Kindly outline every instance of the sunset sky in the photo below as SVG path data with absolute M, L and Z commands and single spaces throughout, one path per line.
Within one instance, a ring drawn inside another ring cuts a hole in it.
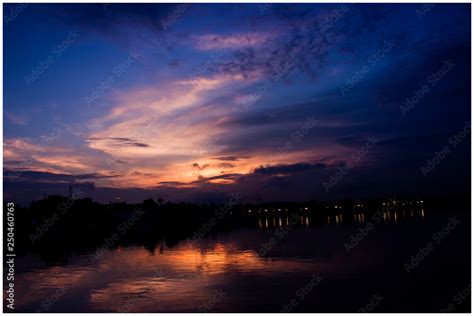
M 151 196 L 173 201 L 222 202 L 232 193 L 238 193 L 247 202 L 371 197 L 393 195 L 413 196 L 469 192 L 470 158 L 470 136 L 450 142 L 470 121 L 470 5 L 394 4 L 390 5 L 318 4 L 180 4 L 29 4 L 14 17 L 10 14 L 20 4 L 4 4 L 4 16 L 13 17 L 4 21 L 4 198 L 27 202 L 47 194 L 66 194 L 69 184 L 86 183 L 95 190 L 89 194 L 99 201 L 109 201 L 119 196 L 128 201 L 138 201 Z M 434 170 L 425 175 L 419 170 L 448 145 L 451 150 Z M 329 190 L 323 186 L 345 166 L 349 169 Z

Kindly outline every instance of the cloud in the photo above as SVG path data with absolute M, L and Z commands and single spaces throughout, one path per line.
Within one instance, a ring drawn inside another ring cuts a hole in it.
M 384 6 L 370 7 L 361 4 L 357 5 L 348 4 L 317 6 L 296 6 L 285 4 L 272 4 L 271 13 L 263 16 L 263 21 L 277 25 L 273 28 L 272 35 L 265 38 L 264 45 L 255 45 L 243 47 L 234 50 L 229 58 L 216 65 L 216 71 L 220 73 L 239 74 L 249 77 L 260 74 L 264 77 L 280 76 L 285 78 L 297 72 L 304 74 L 312 80 L 321 77 L 333 54 L 346 52 L 361 45 L 349 45 L 361 40 L 360 36 L 366 37 L 369 32 L 374 38 L 379 35 L 375 32 L 379 23 L 385 19 L 387 10 Z M 329 20 L 326 24 L 327 19 L 333 16 L 335 11 L 341 12 L 336 19 Z
M 231 183 L 238 179 L 238 178 L 242 176 L 242 174 L 233 173 L 231 174 L 225 174 L 209 177 L 198 176 L 198 180 L 197 180 L 192 183 L 196 184 L 200 184 L 208 182 L 227 183 Z M 223 181 L 218 181 L 220 180 L 225 180 Z
M 209 167 L 209 164 L 205 164 L 201 166 L 197 163 L 193 163 L 193 167 L 199 170 L 203 170 L 208 167 Z
M 231 168 L 235 167 L 235 165 L 231 163 L 221 163 L 216 166 L 219 168 Z
M 28 118 L 27 117 L 12 113 L 13 112 L 6 111 L 4 112 L 8 120 L 13 124 L 21 126 L 26 126 L 29 122 Z
M 157 186 L 174 197 L 185 199 L 198 196 L 221 197 L 233 190 L 254 196 L 257 191 L 267 198 L 312 199 L 323 182 L 372 136 L 381 140 L 376 148 L 358 164 L 336 189 L 348 194 L 365 184 L 375 190 L 388 179 L 396 179 L 402 189 L 405 181 L 412 192 L 428 182 L 412 174 L 439 150 L 470 114 L 470 17 L 468 5 L 438 5 L 420 20 L 416 14 L 419 4 L 379 4 L 272 4 L 263 15 L 256 4 L 240 4 L 232 11 L 229 6 L 197 5 L 206 15 L 190 15 L 172 30 L 164 32 L 162 22 L 177 5 L 135 4 L 52 4 L 32 5 L 28 10 L 39 14 L 30 25 L 44 24 L 51 30 L 77 27 L 81 32 L 97 34 L 99 38 L 81 37 L 82 44 L 69 51 L 70 57 L 81 59 L 90 47 L 100 48 L 100 58 L 124 54 L 117 42 L 135 45 L 147 57 L 103 95 L 105 107 L 97 111 L 68 116 L 70 122 L 61 127 L 75 134 L 46 143 L 35 137 L 44 124 L 26 124 L 33 116 L 40 123 L 57 116 L 74 113 L 74 96 L 85 88 L 75 83 L 66 91 L 64 111 L 35 105 L 47 103 L 44 98 L 25 100 L 36 108 L 29 111 L 6 109 L 6 126 L 4 144 L 4 163 L 7 170 L 57 174 L 51 177 L 41 174 L 44 181 L 85 181 L 88 176 L 110 196 L 118 192 L 122 194 L 148 194 Z M 402 117 L 399 108 L 448 57 L 457 66 L 425 96 L 407 116 Z M 340 87 L 367 63 L 367 58 L 379 49 L 384 40 L 395 40 L 395 47 L 359 80 L 347 96 L 341 96 Z M 242 102 L 260 93 L 261 84 L 271 81 L 271 85 L 252 107 L 242 110 Z M 91 76 L 107 74 L 110 59 L 97 61 L 101 64 Z M 28 36 L 17 42 L 23 50 L 37 34 L 33 27 Z M 466 162 L 453 154 L 442 166 L 450 166 L 451 160 L 468 169 Z M 210 58 L 212 62 L 194 76 L 193 67 Z M 318 124 L 302 134 L 308 117 L 314 117 Z M 54 70 L 50 75 L 58 82 L 70 82 Z M 25 64 L 35 64 L 38 56 L 25 54 Z M 225 58 L 212 59 L 217 50 L 225 51 Z M 80 74 L 84 71 L 72 65 L 68 74 Z M 142 46 L 144 39 L 154 41 L 155 47 Z M 440 167 L 443 178 L 451 179 L 448 171 Z M 23 100 L 22 89 L 11 100 Z M 11 74 L 10 82 L 23 82 Z M 470 151 L 458 148 L 468 158 Z M 48 50 L 49 41 L 41 41 Z M 39 175 L 30 175 L 33 182 Z
M 158 183 L 159 185 L 164 186 L 177 187 L 190 185 L 187 183 L 175 181 L 162 181 Z
M 323 169 L 327 167 L 327 165 L 323 163 L 316 163 L 314 164 L 302 162 L 300 163 L 286 165 L 280 164 L 282 165 L 261 166 L 255 169 L 253 173 L 264 175 L 287 175 L 306 171 L 313 170 L 319 170 Z
M 110 174 L 107 165 L 106 156 L 102 153 L 89 149 L 84 142 L 76 143 L 74 139 L 69 137 L 67 143 L 61 138 L 57 138 L 51 137 L 48 141 L 40 140 L 36 143 L 33 139 L 27 138 L 5 138 L 4 143 L 4 168 L 20 174 L 25 171 L 36 172 L 42 172 L 54 174 L 89 175 Z M 108 180 L 115 177 L 95 177 L 102 184 L 108 183 Z
M 77 3 L 66 6 L 61 4 L 33 4 L 29 9 L 42 11 L 47 13 L 48 18 L 54 18 L 59 22 L 85 30 L 102 36 L 107 39 L 117 42 L 122 43 L 133 40 L 141 36 L 145 29 L 157 36 L 164 31 L 167 19 L 177 8 L 177 4 L 159 4 L 161 5 L 141 3 L 140 4 L 122 3 L 110 3 L 106 4 L 94 3 Z
M 234 109 L 215 103 L 216 96 L 225 96 L 231 88 L 244 83 L 240 76 L 205 76 L 195 79 L 185 79 L 181 78 L 166 83 L 162 86 L 156 85 L 127 90 L 111 96 L 113 102 L 110 110 L 90 121 L 90 128 L 93 132 L 88 135 L 87 144 L 90 149 L 101 152 L 112 159 L 125 162 L 120 170 L 126 178 L 131 176 L 130 171 L 139 166 L 141 170 L 155 174 L 158 180 L 168 181 L 189 182 L 194 181 L 196 168 L 208 175 L 213 172 L 217 173 L 223 170 L 213 170 L 217 167 L 208 158 L 220 153 L 219 135 L 225 132 L 221 124 Z M 128 179 L 138 186 L 139 178 Z M 153 185 L 152 181 L 147 181 L 145 185 Z M 216 110 L 209 108 L 214 106 Z
M 227 156 L 222 156 L 224 157 L 219 157 L 213 158 L 213 159 L 225 161 L 238 161 L 240 159 L 246 158 L 244 157 Z
M 85 180 L 93 180 L 109 178 L 114 178 L 121 177 L 120 175 L 106 174 L 95 173 L 85 174 L 63 174 L 47 172 L 24 170 L 20 172 L 13 170 L 6 169 L 4 172 L 4 179 L 14 181 L 21 181 L 45 183 L 62 183 L 81 182 Z
M 138 142 L 135 140 L 129 138 L 119 137 L 105 137 L 101 138 L 97 137 L 89 137 L 88 140 L 91 141 L 108 140 L 112 141 L 112 146 L 116 146 L 135 147 L 150 147 L 150 145 L 143 143 Z
M 195 36 L 192 37 L 192 41 L 194 42 L 194 46 L 199 50 L 227 50 L 245 48 L 259 46 L 263 44 L 268 40 L 274 36 L 273 34 L 258 32 L 252 32 L 254 33 L 238 34 L 223 35 L 217 34 L 207 34 Z

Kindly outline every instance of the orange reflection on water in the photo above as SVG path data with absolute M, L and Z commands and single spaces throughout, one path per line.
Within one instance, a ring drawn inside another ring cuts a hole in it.
M 184 306 L 192 302 L 202 303 L 207 301 L 212 293 L 206 285 L 210 284 L 230 271 L 240 271 L 237 273 L 246 273 L 272 271 L 294 271 L 311 269 L 315 267 L 303 261 L 281 260 L 270 260 L 259 256 L 255 251 L 241 250 L 230 244 L 226 245 L 219 243 L 204 252 L 191 242 L 175 249 L 165 251 L 161 254 L 152 256 L 149 252 L 136 248 L 130 251 L 128 255 L 121 253 L 109 258 L 116 267 L 125 262 L 138 268 L 133 274 L 117 278 L 98 290 L 94 291 L 90 294 L 90 301 L 96 310 L 111 310 L 117 312 L 129 311 L 123 309 L 129 300 L 135 302 L 130 311 L 157 311 L 157 304 L 171 306 L 178 311 Z M 156 272 L 158 266 L 161 272 Z

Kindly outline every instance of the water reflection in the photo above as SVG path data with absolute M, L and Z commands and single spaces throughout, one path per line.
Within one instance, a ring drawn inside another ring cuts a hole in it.
M 393 210 L 388 210 L 372 213 L 363 211 L 359 211 L 356 213 L 337 213 L 333 215 L 328 215 L 324 217 L 313 215 L 297 215 L 298 221 L 296 224 L 302 227 L 320 226 L 324 224 L 329 225 L 333 224 L 337 225 L 345 223 L 349 224 L 353 223 L 360 224 L 364 224 L 369 221 L 374 221 L 375 218 L 380 217 L 383 222 L 396 224 L 401 220 L 412 218 L 425 219 L 425 209 L 413 210 L 409 210 L 407 215 L 405 210 L 400 212 L 395 209 Z M 279 216 L 274 216 L 272 214 L 268 216 L 258 217 L 258 227 L 261 229 L 272 229 L 287 226 L 289 225 L 289 218 L 287 217 L 283 218 Z
M 205 303 L 213 293 L 215 288 L 224 286 L 231 280 L 242 275 L 264 276 L 278 272 L 283 276 L 290 271 L 309 274 L 313 271 L 326 265 L 323 261 L 317 265 L 314 261 L 297 258 L 266 258 L 259 255 L 256 249 L 244 249 L 235 242 L 217 242 L 211 245 L 205 245 L 192 242 L 186 242 L 175 248 L 165 249 L 162 253 L 152 254 L 142 247 L 136 247 L 109 249 L 98 263 L 91 263 L 87 256 L 75 257 L 70 264 L 63 266 L 49 267 L 24 273 L 18 275 L 17 291 L 23 295 L 18 296 L 17 303 L 23 310 L 35 311 L 40 308 L 43 300 L 54 295 L 57 288 L 64 288 L 64 295 L 53 307 L 52 311 L 65 308 L 69 311 L 93 311 L 130 312 L 185 311 L 196 312 L 201 304 Z M 331 270 L 338 266 L 333 264 Z
M 391 210 L 380 217 L 385 222 L 398 225 L 386 225 L 387 240 L 378 238 L 372 246 L 370 238 L 364 241 L 364 246 L 348 256 L 343 246 L 354 229 L 352 225 L 371 221 L 374 214 L 359 210 L 355 214 L 338 212 L 320 217 L 313 215 L 283 216 L 264 216 L 256 219 L 257 224 L 251 229 L 232 231 L 227 234 L 214 236 L 198 241 L 185 241 L 169 249 L 165 242 L 160 243 L 160 252 L 151 252 L 144 246 L 117 247 L 107 250 L 98 261 L 90 261 L 92 254 L 72 255 L 66 264 L 54 266 L 39 264 L 38 258 L 18 258 L 20 265 L 29 268 L 17 273 L 17 292 L 22 294 L 17 297 L 17 305 L 21 311 L 36 311 L 44 300 L 54 295 L 58 288 L 64 288 L 64 294 L 49 311 L 90 312 L 196 312 L 217 289 L 224 289 L 228 295 L 213 311 L 279 311 L 282 303 L 288 301 L 288 293 L 307 283 L 313 273 L 320 272 L 328 279 L 349 280 L 359 288 L 365 283 L 356 277 L 362 271 L 374 271 L 385 259 L 388 253 L 379 251 L 381 244 L 391 245 L 389 251 L 393 251 L 393 238 L 397 239 L 396 245 L 402 249 L 413 243 L 423 225 L 412 226 L 415 233 L 410 233 L 404 225 L 403 211 Z M 263 245 L 276 236 L 273 229 L 280 228 L 285 224 L 297 226 L 263 256 L 259 251 Z M 345 288 L 335 283 L 329 283 L 318 295 L 322 295 L 334 284 L 332 297 L 334 306 L 339 306 L 338 293 Z M 426 217 L 426 210 L 415 210 L 412 216 Z M 406 221 L 415 222 L 408 211 Z M 309 304 L 319 304 L 320 300 L 308 300 Z M 421 245 L 425 241 L 423 233 L 418 241 Z M 425 228 L 429 235 L 435 228 Z M 363 275 L 364 280 L 371 278 L 367 275 Z M 344 300 L 351 299 L 348 293 Z

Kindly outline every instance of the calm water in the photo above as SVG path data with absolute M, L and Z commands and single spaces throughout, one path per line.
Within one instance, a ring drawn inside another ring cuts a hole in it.
M 91 254 L 72 254 L 65 264 L 46 264 L 37 256 L 17 257 L 16 296 L 17 311 L 80 312 L 186 312 L 208 311 L 215 312 L 272 311 L 354 312 L 372 302 L 373 311 L 438 311 L 453 302 L 453 296 L 470 285 L 470 218 L 458 214 L 444 215 L 425 213 L 411 215 L 394 214 L 375 226 L 349 254 L 344 246 L 359 229 L 367 226 L 368 219 L 356 224 L 344 223 L 344 218 L 334 218 L 324 225 L 312 226 L 309 218 L 304 218 L 286 234 L 275 234 L 275 226 L 285 225 L 286 218 L 256 220 L 254 228 L 236 229 L 197 241 L 184 241 L 170 248 L 163 244 L 152 250 L 137 246 L 111 249 L 96 257 Z M 408 274 L 403 265 L 431 241 L 435 246 Z M 461 221 L 436 245 L 432 236 L 448 224 L 450 216 Z M 469 311 L 470 301 L 469 296 L 459 305 L 455 304 L 456 311 Z M 271 250 L 266 252 L 264 245 L 272 245 Z

